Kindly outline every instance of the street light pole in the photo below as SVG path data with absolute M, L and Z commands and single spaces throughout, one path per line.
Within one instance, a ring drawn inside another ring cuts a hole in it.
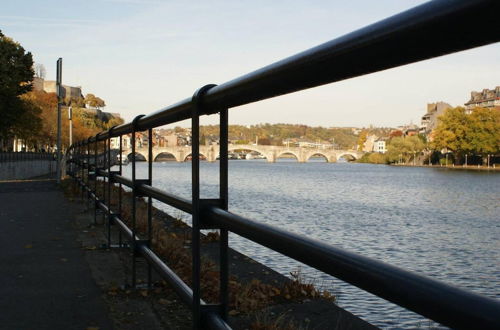
M 62 120 L 61 116 L 62 96 L 62 58 L 57 59 L 56 83 L 56 90 L 58 99 L 57 110 L 57 162 L 56 167 L 57 183 L 60 183 L 61 179 L 61 161 L 62 157 L 61 150 L 61 132 Z
M 73 145 L 72 144 L 72 108 L 71 105 L 68 109 L 69 128 L 69 146 Z

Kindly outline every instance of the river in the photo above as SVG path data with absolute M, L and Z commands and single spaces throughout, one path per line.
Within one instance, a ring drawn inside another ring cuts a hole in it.
M 301 164 L 286 158 L 275 163 L 268 163 L 264 160 L 229 161 L 229 208 L 231 212 L 311 237 L 345 249 L 441 280 L 459 287 L 500 299 L 500 174 L 487 172 L 345 163 L 328 163 L 317 161 Z M 311 281 L 337 295 L 339 305 L 371 323 L 386 329 L 398 328 L 433 327 L 437 325 L 413 313 L 251 242 L 234 234 L 230 234 L 230 246 L 285 274 L 299 269 L 307 281 Z M 153 164 L 153 186 L 190 199 L 191 163 L 166 162 Z M 218 191 L 218 163 L 201 162 L 201 198 L 216 198 Z M 158 207 L 189 222 L 188 215 L 157 202 Z M 146 178 L 147 163 L 137 163 L 138 178 Z M 131 166 L 125 166 L 123 175 L 130 176 Z

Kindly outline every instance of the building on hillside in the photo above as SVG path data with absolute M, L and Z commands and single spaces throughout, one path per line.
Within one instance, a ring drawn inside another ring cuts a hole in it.
M 327 143 L 322 143 L 318 140 L 317 142 L 311 142 L 310 140 L 304 139 L 298 139 L 298 140 L 295 144 L 295 146 L 305 148 L 325 149 L 333 149 L 335 145 Z
M 113 149 L 119 149 L 120 147 L 120 138 L 118 137 L 112 137 L 110 140 L 110 148 Z M 131 147 L 130 140 L 130 136 L 126 135 L 124 135 L 123 134 L 122 139 L 123 150 L 126 150 L 130 148 Z
M 375 140 L 373 146 L 373 151 L 375 152 L 382 153 L 386 153 L 387 149 L 387 142 L 389 138 L 387 137 L 382 137 Z
M 495 89 L 490 90 L 488 89 L 484 89 L 480 92 L 472 91 L 470 100 L 464 104 L 466 108 L 467 113 L 469 113 L 476 107 L 493 108 L 500 109 L 500 86 L 496 86 Z
M 163 136 L 163 138 L 165 142 L 165 147 L 171 147 L 178 146 L 179 144 L 179 138 L 177 134 L 171 134 Z
M 48 93 L 56 93 L 56 81 L 45 80 L 42 78 L 35 77 L 33 81 L 33 90 L 44 91 Z M 79 86 L 75 87 L 66 85 L 62 85 L 63 89 L 62 90 L 63 95 L 61 96 L 64 98 L 83 98 L 82 92 L 82 88 Z
M 419 133 L 427 136 L 437 127 L 438 123 L 438 117 L 442 115 L 446 109 L 453 107 L 449 104 L 444 102 L 437 102 L 435 103 L 427 103 L 427 113 L 422 117 L 421 121 L 421 125 L 419 131 Z
M 420 128 L 416 125 L 412 123 L 409 123 L 411 124 L 400 126 L 398 128 L 401 132 L 402 130 L 403 136 L 411 136 L 418 135 L 420 130 Z
M 369 152 L 370 152 L 374 150 L 374 145 L 375 141 L 379 138 L 375 135 L 368 135 L 364 144 L 363 145 L 362 151 Z

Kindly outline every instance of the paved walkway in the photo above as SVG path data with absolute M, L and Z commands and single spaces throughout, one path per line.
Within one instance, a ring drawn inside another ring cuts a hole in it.
M 77 233 L 73 223 L 73 207 L 64 197 L 53 181 L 0 182 L 0 329 L 111 329 L 112 325 L 107 315 L 107 309 L 101 298 L 101 292 L 94 282 L 80 245 L 76 240 Z

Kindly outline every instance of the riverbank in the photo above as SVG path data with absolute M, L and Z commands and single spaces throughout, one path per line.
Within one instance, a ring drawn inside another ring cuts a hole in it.
M 337 306 L 332 295 L 326 292 L 319 291 L 310 283 L 305 283 L 298 272 L 293 274 L 290 279 L 246 256 L 229 248 L 230 292 L 229 324 L 235 329 L 272 329 L 276 328 L 296 329 L 309 328 L 314 329 L 334 327 L 340 325 L 340 328 L 374 329 L 374 327 Z M 191 228 L 183 222 L 170 216 L 164 212 L 154 208 L 153 213 L 153 248 L 162 258 L 185 282 L 189 284 L 191 268 L 190 264 Z M 111 303 L 126 299 L 142 299 L 158 317 L 161 324 L 165 324 L 167 328 L 177 328 L 182 329 L 190 327 L 191 312 L 179 302 L 174 293 L 161 278 L 153 276 L 153 290 L 140 290 L 141 294 L 121 286 L 108 284 L 103 287 L 103 292 L 107 292 L 107 301 Z M 205 301 L 212 303 L 217 302 L 218 292 L 218 235 L 214 233 L 202 237 L 202 294 Z M 112 249 L 112 253 L 119 254 L 123 270 L 115 280 L 122 283 L 131 276 L 129 251 L 125 249 Z M 104 243 L 104 225 L 98 225 L 94 231 L 102 243 L 92 243 L 87 253 L 92 254 L 103 252 L 95 248 Z M 137 204 L 138 215 L 137 219 L 139 232 L 145 229 L 145 219 L 146 205 L 141 199 Z M 122 190 L 123 198 L 122 216 L 126 222 L 130 216 L 130 194 Z M 147 266 L 143 261 L 138 270 L 138 280 L 144 283 L 147 278 Z M 112 241 L 116 244 L 118 237 L 115 229 L 113 230 L 114 236 Z M 114 187 L 113 196 L 118 196 L 118 188 Z M 114 197 L 112 201 L 113 208 L 117 206 L 117 201 Z M 71 196 L 79 196 L 74 190 Z M 105 268 L 97 273 L 105 273 Z M 123 319 L 122 314 L 117 320 Z
M 434 168 L 441 169 L 462 170 L 481 171 L 485 171 L 500 172 L 500 166 L 484 166 L 470 165 L 466 166 L 462 165 L 423 165 L 401 164 L 391 164 L 391 166 L 410 167 Z

